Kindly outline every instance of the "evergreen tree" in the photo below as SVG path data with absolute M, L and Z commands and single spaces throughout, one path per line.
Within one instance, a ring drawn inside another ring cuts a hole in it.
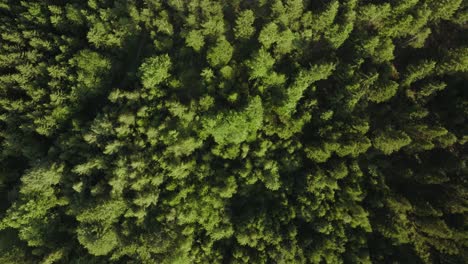
M 461 0 L 403 0 L 381 1 L 355 0 L 312 1 L 295 0 L 227 1 L 202 0 L 80 1 L 0 1 L 0 263 L 180 263 L 468 263 L 468 191 L 466 157 L 468 101 L 467 3 Z

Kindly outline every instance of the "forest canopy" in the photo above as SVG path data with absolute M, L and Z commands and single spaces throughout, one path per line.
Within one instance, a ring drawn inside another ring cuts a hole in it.
M 463 0 L 254 0 L 135 0 L 30 0 L 26 1 L 0 0 L 0 264 L 40 263 L 139 263 L 183 264 L 202 263 L 318 263 L 425 263 L 468 264 L 468 23 L 468 2 Z

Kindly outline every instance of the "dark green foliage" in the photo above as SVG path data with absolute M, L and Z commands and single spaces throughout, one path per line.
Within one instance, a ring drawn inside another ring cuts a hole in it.
M 354 0 L 313 1 L 299 0 L 226 1 L 204 0 L 156 0 L 22 1 L 0 0 L 0 263 L 168 263 L 468 263 L 468 184 L 467 180 L 468 106 L 468 4 L 461 0 L 404 0 L 382 1 Z

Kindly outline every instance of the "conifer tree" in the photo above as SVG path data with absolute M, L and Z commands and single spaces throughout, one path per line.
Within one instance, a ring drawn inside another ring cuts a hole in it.
M 468 263 L 468 192 L 466 159 L 468 96 L 467 4 L 461 0 L 403 0 L 381 1 L 355 0 L 312 1 L 295 0 L 227 1 L 202 0 L 80 1 L 0 1 L 0 263 L 180 263 Z

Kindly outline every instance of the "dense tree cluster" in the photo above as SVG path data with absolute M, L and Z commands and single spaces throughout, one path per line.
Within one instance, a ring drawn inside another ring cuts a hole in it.
M 468 172 L 467 163 L 468 121 L 468 3 L 463 0 L 260 0 L 256 1 L 178 0 L 69 0 L 0 1 L 0 263 L 391 263 L 468 263 Z

